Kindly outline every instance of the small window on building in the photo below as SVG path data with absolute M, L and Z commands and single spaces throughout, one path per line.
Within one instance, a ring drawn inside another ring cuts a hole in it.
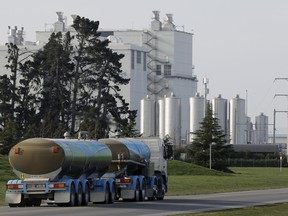
M 143 71 L 146 71 L 146 63 L 147 65 L 146 57 L 146 53 L 143 53 Z
M 135 67 L 134 63 L 135 55 L 134 50 L 131 50 L 131 69 L 134 69 Z
M 156 65 L 156 75 L 161 75 L 161 65 Z
M 167 64 L 168 65 L 164 65 L 164 76 L 171 76 L 171 65 Z
M 141 52 L 139 51 L 137 51 L 137 63 L 140 64 L 141 64 Z

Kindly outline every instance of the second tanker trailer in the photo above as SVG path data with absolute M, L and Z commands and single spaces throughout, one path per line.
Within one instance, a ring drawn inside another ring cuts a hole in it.
M 100 202 L 105 203 L 112 203 L 118 199 L 139 201 L 163 199 L 167 188 L 167 164 L 165 158 L 165 154 L 163 141 L 157 138 L 135 139 L 130 138 L 122 139 L 102 139 L 97 141 L 91 140 L 63 139 L 33 138 L 21 142 L 16 145 L 10 150 L 9 157 L 9 161 L 15 173 L 20 179 L 14 180 L 9 180 L 7 184 L 6 197 L 6 201 L 10 207 L 37 206 L 41 205 L 43 199 L 47 202 L 54 203 L 60 206 L 73 206 L 88 205 L 89 202 L 96 203 Z

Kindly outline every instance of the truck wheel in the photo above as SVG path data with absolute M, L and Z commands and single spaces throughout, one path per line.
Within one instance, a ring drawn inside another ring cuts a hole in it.
M 80 183 L 78 186 L 78 190 L 76 194 L 76 204 L 77 206 L 81 206 L 82 204 L 82 186 Z
M 33 199 L 33 204 L 35 207 L 39 207 L 41 204 L 42 200 L 40 199 Z
M 139 196 L 140 190 L 140 185 L 138 180 L 137 179 L 136 185 L 134 199 L 135 202 L 139 202 L 140 194 Z
M 165 191 L 165 185 L 164 185 L 162 176 L 158 176 L 158 183 L 157 185 L 158 187 L 157 200 L 162 200 L 164 199 Z
M 105 195 L 103 203 L 106 204 L 110 203 L 109 202 L 109 186 L 110 185 L 106 184 L 105 190 L 105 194 L 104 197 Z
M 85 191 L 83 195 L 82 196 L 82 204 L 83 206 L 87 206 L 89 202 L 90 197 L 90 193 L 89 186 L 87 183 L 85 186 Z
M 144 201 L 146 196 L 146 182 L 144 179 L 142 182 L 142 190 L 141 188 L 140 193 L 139 196 L 140 194 L 139 201 Z
M 18 207 L 18 204 L 11 203 L 7 204 L 10 206 L 8 207 L 15 208 L 13 207 Z
M 112 203 L 110 204 L 114 203 L 116 194 L 115 190 L 115 186 L 116 185 L 112 184 L 112 189 L 110 193 L 109 191 L 109 203 Z
M 75 188 L 74 184 L 71 184 L 70 191 L 70 200 L 68 204 L 68 206 L 72 206 L 71 207 L 75 206 L 76 199 Z
M 33 205 L 33 200 L 29 199 L 30 200 L 26 200 L 26 205 L 24 206 L 28 207 L 32 207 Z
M 153 189 L 153 193 L 152 197 L 148 197 L 149 202 L 150 201 L 153 201 L 157 199 L 158 190 L 157 181 L 156 179 L 154 182 Z

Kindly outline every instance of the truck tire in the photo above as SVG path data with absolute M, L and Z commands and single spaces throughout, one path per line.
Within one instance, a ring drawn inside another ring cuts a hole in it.
M 82 204 L 82 197 L 83 199 L 82 194 L 82 186 L 80 183 L 78 186 L 78 190 L 76 194 L 76 198 L 75 196 L 76 200 L 76 203 L 74 203 L 78 206 L 81 206 Z
M 142 182 L 142 189 L 140 191 L 139 201 L 144 201 L 146 196 L 146 182 L 144 179 Z
M 152 197 L 148 197 L 149 202 L 150 201 L 153 201 L 157 199 L 158 189 L 157 183 L 158 185 L 157 180 L 157 178 L 154 182 L 153 189 L 153 193 Z
M 111 192 L 109 192 L 109 203 L 111 204 L 115 202 L 116 193 L 115 189 L 115 185 L 113 183 L 112 186 Z
M 82 206 L 87 206 L 89 202 L 90 197 L 90 193 L 89 186 L 87 183 L 85 186 L 85 190 L 82 196 Z
M 18 204 L 11 203 L 7 204 L 10 206 L 8 207 L 15 208 L 13 207 L 18 207 Z
M 75 206 L 76 201 L 76 197 L 75 186 L 74 184 L 71 184 L 70 191 L 70 201 L 68 202 L 68 206 L 72 207 Z
M 33 198 L 33 204 L 35 207 L 39 207 L 41 205 L 42 201 L 43 200 L 35 198 L 34 200 Z
M 104 197 L 105 195 L 103 203 L 106 204 L 110 203 L 109 202 L 109 186 L 110 185 L 106 184 L 105 191 Z
M 157 188 L 158 186 L 157 200 L 163 200 L 165 195 L 165 187 L 164 183 L 163 178 L 162 176 L 157 176 L 158 180 Z
M 139 202 L 140 196 L 140 185 L 138 179 L 136 183 L 135 193 L 133 201 L 138 202 Z

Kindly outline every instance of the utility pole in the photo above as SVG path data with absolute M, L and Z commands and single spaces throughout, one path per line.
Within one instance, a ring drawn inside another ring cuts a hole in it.
M 280 80 L 284 80 L 288 81 L 288 78 L 286 77 L 282 78 L 276 78 L 275 77 L 274 82 Z M 275 94 L 274 98 L 278 96 L 283 96 L 288 97 L 288 95 L 286 94 Z M 287 133 L 287 152 L 288 150 L 288 131 Z M 275 126 L 275 121 L 274 123 L 274 128 Z M 275 140 L 274 140 L 274 144 L 275 144 Z M 288 158 L 287 156 L 287 160 L 288 162 Z M 288 113 L 285 111 L 284 111 L 284 112 Z M 273 137 L 274 139 L 275 139 L 275 137 Z M 274 118 L 275 120 L 275 115 Z
M 288 111 L 276 111 L 274 108 L 274 121 L 273 136 L 273 144 L 275 144 L 275 135 L 276 128 L 275 126 L 276 122 L 275 118 L 276 120 L 275 115 L 276 117 L 276 112 L 288 113 Z M 286 157 L 288 154 L 288 134 L 287 132 L 286 143 Z M 275 94 L 274 98 L 278 96 L 281 96 L 288 97 L 288 94 Z M 275 80 L 273 81 L 280 80 L 284 80 L 288 81 L 288 78 L 275 78 Z M 282 163 L 282 155 L 281 156 L 281 159 L 280 157 L 281 162 L 279 163 Z M 280 154 L 282 154 L 283 153 L 281 151 Z M 288 156 L 287 158 L 287 163 L 288 161 Z M 287 117 L 288 119 L 288 116 Z M 280 169 L 281 171 L 281 168 Z
M 207 96 L 209 92 L 209 89 L 207 87 L 209 82 L 208 78 L 204 77 L 203 79 L 204 89 L 204 116 L 206 116 L 206 112 L 207 102 Z

